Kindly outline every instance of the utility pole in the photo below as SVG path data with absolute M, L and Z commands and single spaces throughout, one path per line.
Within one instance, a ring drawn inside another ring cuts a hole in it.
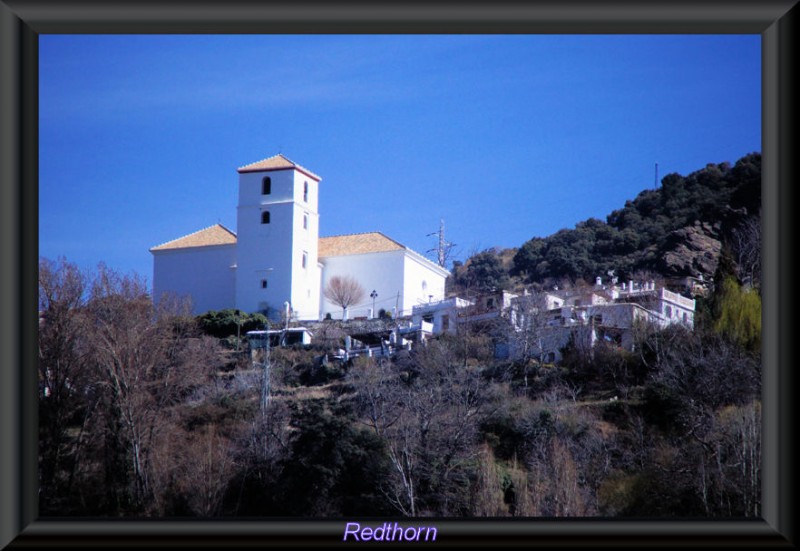
M 447 258 L 448 254 L 454 245 L 453 243 L 450 243 L 445 240 L 444 225 L 444 220 L 440 218 L 440 226 L 439 231 L 428 234 L 428 236 L 438 236 L 438 244 L 436 248 L 426 251 L 429 253 L 433 252 L 437 253 L 437 262 L 441 267 L 446 268 Z
M 440 266 L 444 267 L 446 261 L 445 254 L 444 224 L 444 220 L 440 218 L 440 226 L 438 238 L 438 262 Z
M 262 415 L 265 415 L 270 399 L 270 376 L 271 372 L 270 351 L 270 346 L 269 323 L 265 323 L 264 359 L 262 364 L 263 374 L 260 402 L 260 407 Z
M 289 301 L 284 301 L 284 318 L 285 316 L 284 324 L 284 328 L 281 334 L 280 342 L 280 346 L 285 346 L 288 334 L 291 306 Z
M 236 351 L 237 352 L 239 352 L 240 346 L 240 339 L 241 317 L 241 313 L 238 309 L 235 311 L 237 327 Z

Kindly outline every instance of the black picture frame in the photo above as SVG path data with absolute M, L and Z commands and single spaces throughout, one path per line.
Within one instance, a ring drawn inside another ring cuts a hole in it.
M 798 11 L 795 0 L 598 1 L 461 2 L 456 5 L 440 1 L 322 3 L 308 0 L 266 3 L 242 0 L 224 2 L 64 0 L 0 0 L 0 547 L 141 547 L 159 545 L 189 548 L 341 545 L 345 520 L 274 520 L 200 521 L 40 519 L 37 512 L 37 358 L 38 154 L 38 34 L 197 33 L 429 33 L 760 34 L 762 39 L 763 269 L 763 519 L 726 521 L 569 519 L 561 521 L 436 520 L 439 546 L 593 547 L 610 546 L 794 547 L 793 406 L 795 355 L 792 350 L 794 291 L 793 283 L 794 183 L 796 63 L 792 56 L 796 42 Z

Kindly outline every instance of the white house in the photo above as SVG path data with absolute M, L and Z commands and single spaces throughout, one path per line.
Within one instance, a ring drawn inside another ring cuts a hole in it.
M 365 299 L 347 309 L 351 316 L 374 316 L 379 308 L 400 315 L 410 312 L 415 304 L 443 299 L 447 270 L 379 232 L 320 238 L 318 193 L 321 180 L 319 176 L 280 154 L 239 168 L 239 192 L 236 233 L 218 224 L 151 248 L 154 259 L 153 293 L 156 301 L 165 293 L 191 297 L 195 314 L 212 309 L 236 308 L 248 312 L 265 311 L 273 313 L 282 312 L 287 302 L 295 318 L 303 320 L 319 319 L 329 314 L 334 318 L 341 317 L 342 309 L 323 298 L 323 291 L 333 276 L 352 276 L 365 291 Z
M 434 302 L 430 302 L 416 306 L 412 310 L 412 321 L 414 324 L 431 323 L 432 334 L 439 334 L 443 333 L 454 334 L 457 332 L 457 325 L 464 316 L 463 312 L 467 311 L 468 308 L 475 306 L 475 302 L 457 297 L 452 297 L 446 299 Z
M 455 334 L 459 324 L 467 324 L 495 319 L 508 311 L 517 295 L 502 290 L 497 292 L 483 294 L 479 296 L 468 299 L 453 297 L 438 301 L 430 301 L 413 306 L 412 313 L 412 323 L 419 324 L 426 322 L 432 324 L 432 334 L 446 333 Z
M 496 354 L 503 357 L 518 357 L 526 353 L 549 362 L 560 361 L 562 349 L 571 341 L 578 347 L 588 351 L 600 341 L 632 351 L 635 343 L 635 328 L 642 323 L 662 328 L 672 324 L 680 324 L 693 329 L 695 301 L 661 287 L 657 288 L 654 281 L 604 285 L 599 277 L 594 287 L 569 291 L 556 289 L 532 294 L 515 295 L 505 291 L 483 295 L 470 300 L 454 297 L 415 306 L 412 319 L 415 324 L 429 322 L 432 328 L 432 334 L 455 333 L 458 325 L 488 320 L 502 316 L 509 322 L 511 330 L 507 342 L 496 341 Z
M 509 315 L 518 334 L 509 344 L 509 352 L 512 356 L 523 348 L 532 349 L 549 361 L 560 361 L 561 349 L 573 340 L 576 345 L 589 350 L 598 342 L 603 341 L 631 351 L 634 346 L 634 331 L 639 322 L 650 324 L 662 328 L 672 324 L 681 324 L 692 330 L 694 321 L 695 301 L 663 288 L 657 288 L 653 281 L 636 284 L 632 281 L 618 285 L 603 286 L 600 277 L 593 288 L 577 292 L 551 291 L 538 295 L 521 296 L 513 299 Z M 534 335 L 536 341 L 532 346 L 529 339 Z

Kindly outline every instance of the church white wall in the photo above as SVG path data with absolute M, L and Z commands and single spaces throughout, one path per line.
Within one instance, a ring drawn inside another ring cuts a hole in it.
M 414 306 L 443 300 L 445 296 L 445 282 L 446 276 L 442 275 L 439 270 L 433 269 L 425 260 L 418 258 L 415 253 L 407 252 L 404 267 L 404 278 L 405 286 L 402 307 L 405 315 L 410 315 Z
M 295 274 L 292 283 L 290 302 L 295 316 L 299 319 L 317 319 L 319 312 L 319 293 L 321 277 L 318 264 L 319 215 L 317 211 L 317 202 L 318 182 L 297 170 L 294 174 L 294 190 L 293 225 L 292 263 Z M 303 259 L 305 255 L 305 267 Z
M 329 257 L 322 258 L 322 290 L 326 287 L 331 278 L 335 276 L 353 276 L 365 290 L 365 298 L 361 303 L 351 306 L 348 311 L 348 318 L 368 316 L 373 303 L 370 293 L 374 290 L 378 293 L 375 303 L 376 312 L 382 308 L 389 312 L 393 311 L 400 292 L 400 304 L 402 309 L 403 299 L 404 250 L 375 253 Z M 321 296 L 320 317 L 323 318 L 329 312 L 333 319 L 342 319 L 342 309 Z
M 294 185 L 293 196 L 297 202 L 305 207 L 312 212 L 318 213 L 318 200 L 319 182 L 300 171 L 293 171 Z M 308 192 L 307 201 L 304 195 L 304 186 L 308 184 Z
M 283 303 L 291 298 L 291 242 L 292 232 L 294 180 L 291 170 L 245 173 L 239 175 L 239 203 L 237 209 L 237 244 L 236 307 L 247 312 L 269 310 L 277 315 L 283 311 Z M 271 178 L 271 190 L 269 195 L 262 194 L 262 180 L 266 177 Z M 267 210 L 270 214 L 270 224 L 261 224 L 261 214 Z M 262 280 L 267 280 L 267 288 L 262 287 Z
M 283 302 L 291 300 L 292 278 L 292 228 L 293 208 L 291 203 L 265 205 L 240 206 L 238 210 L 236 296 L 236 307 L 247 312 L 263 311 L 267 309 L 278 314 L 283 311 Z M 270 210 L 270 224 L 260 224 L 260 218 L 262 210 Z M 262 287 L 262 280 L 267 280 L 267 288 Z
M 236 263 L 236 244 L 226 245 L 157 251 L 153 251 L 154 261 L 153 294 L 154 301 L 158 302 L 163 293 L 172 293 L 178 296 L 191 296 L 194 315 L 201 314 L 209 310 L 218 310 L 233 307 L 235 292 L 235 270 L 231 266 Z
M 322 290 L 333 276 L 344 276 L 351 275 L 357 279 L 365 291 L 365 298 L 361 303 L 349 308 L 349 318 L 368 316 L 373 303 L 369 295 L 373 289 L 377 292 L 374 316 L 381 308 L 394 314 L 395 306 L 399 307 L 398 316 L 411 316 L 413 306 L 429 302 L 429 294 L 432 301 L 443 300 L 445 288 L 445 276 L 418 259 L 414 254 L 404 250 L 323 258 Z M 320 318 L 329 313 L 333 319 L 342 319 L 342 309 L 322 296 Z

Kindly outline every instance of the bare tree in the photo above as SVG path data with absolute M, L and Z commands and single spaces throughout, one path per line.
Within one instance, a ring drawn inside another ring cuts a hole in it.
M 180 482 L 187 485 L 182 491 L 186 496 L 189 508 L 198 516 L 205 517 L 218 515 L 223 497 L 235 466 L 233 459 L 234 449 L 232 443 L 223 436 L 217 434 L 216 426 L 212 424 L 207 426 L 201 434 L 193 436 L 186 442 L 182 476 Z
M 761 511 L 761 401 L 754 401 L 748 404 L 724 408 L 716 413 L 714 441 L 714 452 L 710 458 L 717 470 L 718 493 L 722 495 L 716 499 L 723 504 L 717 514 L 740 514 L 750 517 L 758 517 Z
M 121 447 L 127 451 L 131 475 L 130 496 L 137 506 L 143 506 L 150 489 L 148 455 L 152 433 L 149 429 L 158 414 L 150 389 L 152 385 L 154 372 L 161 363 L 164 352 L 155 324 L 153 307 L 144 282 L 134 277 L 123 276 L 101 265 L 98 275 L 93 283 L 88 308 L 94 336 L 93 359 L 98 369 L 98 380 L 107 391 L 109 399 L 108 429 L 119 441 Z
M 733 249 L 736 256 L 738 277 L 746 285 L 750 285 L 754 287 L 760 287 L 761 262 L 761 215 L 748 218 L 732 232 Z
M 479 455 L 479 466 L 473 493 L 472 514 L 477 517 L 495 517 L 508 516 L 509 512 L 504 500 L 503 481 L 491 447 L 485 441 L 480 448 Z
M 323 292 L 324 296 L 330 301 L 343 309 L 343 319 L 347 319 L 347 309 L 354 304 L 358 303 L 364 299 L 366 292 L 354 277 L 350 276 L 333 276 L 326 286 Z
M 95 375 L 98 386 L 105 391 L 107 440 L 125 453 L 127 466 L 109 465 L 122 474 L 120 481 L 125 487 L 115 488 L 126 493 L 136 509 L 144 511 L 153 503 L 153 472 L 156 467 L 152 455 L 160 434 L 170 431 L 165 414 L 168 408 L 178 403 L 206 379 L 208 367 L 203 361 L 214 356 L 213 341 L 187 338 L 191 331 L 185 304 L 176 303 L 154 307 L 144 281 L 134 275 L 123 275 L 101 265 L 92 285 L 86 309 L 92 339 L 91 358 L 96 369 Z
M 77 464 L 76 457 L 85 425 L 94 409 L 89 389 L 91 383 L 85 359 L 87 347 L 83 317 L 83 310 L 85 303 L 86 278 L 76 265 L 67 262 L 63 258 L 56 262 L 42 258 L 39 262 L 39 351 L 38 355 L 40 391 L 39 396 L 40 446 L 40 478 L 43 501 L 49 500 L 54 494 L 63 493 L 68 494 Z M 78 438 L 69 438 L 68 429 L 71 418 L 81 424 Z M 69 477 L 58 476 L 61 469 L 68 469 Z M 56 488 L 65 477 L 70 482 L 64 487 Z
M 508 314 L 508 337 L 510 351 L 523 367 L 524 388 L 528 388 L 528 372 L 530 360 L 536 360 L 539 364 L 543 363 L 546 354 L 553 345 L 552 340 L 553 332 L 548 327 L 549 316 L 547 306 L 546 296 L 542 293 L 536 292 L 517 298 Z
M 479 461 L 479 450 L 474 445 L 481 419 L 485 418 L 490 405 L 489 395 L 493 391 L 480 376 L 478 369 L 464 369 L 458 366 L 457 353 L 445 342 L 432 342 L 414 351 L 408 361 L 409 372 L 397 371 L 392 364 L 370 361 L 356 364 L 348 376 L 357 392 L 360 420 L 384 440 L 392 468 L 383 490 L 385 497 L 402 515 L 413 516 L 433 514 L 454 515 L 470 508 L 470 499 L 462 494 L 469 486 L 470 468 Z
M 585 516 L 588 512 L 580 482 L 580 471 L 575 459 L 566 442 L 560 437 L 556 436 L 552 441 L 552 447 L 550 459 L 550 480 L 551 484 L 552 508 L 551 514 L 556 517 L 567 516 Z
M 375 363 L 373 359 L 361 362 L 357 362 L 350 374 L 351 380 L 358 391 L 359 406 L 362 412 L 362 421 L 384 440 L 392 466 L 392 480 L 382 489 L 389 502 L 403 515 L 414 517 L 417 513 L 417 458 L 414 447 L 417 439 L 416 431 L 417 426 L 407 421 L 407 412 L 406 393 L 396 373 L 387 362 Z

